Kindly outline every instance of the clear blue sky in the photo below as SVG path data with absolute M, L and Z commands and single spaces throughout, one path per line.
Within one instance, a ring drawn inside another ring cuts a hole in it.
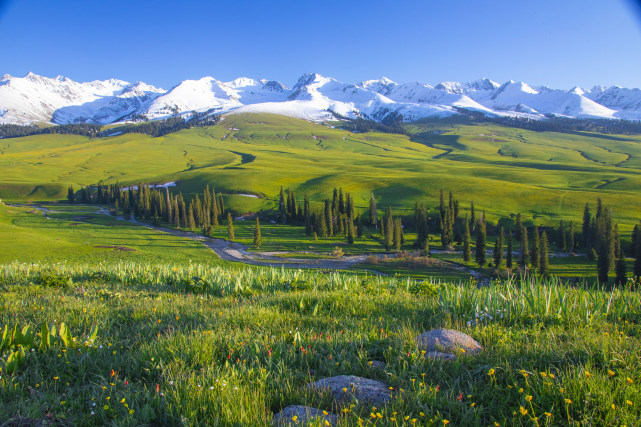
M 0 74 L 24 75 L 29 71 L 48 76 L 64 75 L 78 81 L 112 78 L 145 82 L 168 88 L 185 79 L 210 75 L 224 81 L 241 76 L 275 79 L 291 86 L 302 73 L 314 71 L 349 83 L 386 76 L 398 82 L 417 81 L 434 84 L 444 80 L 468 81 L 485 76 L 502 83 L 510 79 L 568 89 L 575 85 L 614 84 L 630 87 L 641 87 L 641 10 L 633 0 L 461 0 L 439 1 L 417 0 L 378 1 L 328 0 L 320 2 L 301 0 L 280 1 L 222 0 L 217 1 L 77 0 L 0 0 Z

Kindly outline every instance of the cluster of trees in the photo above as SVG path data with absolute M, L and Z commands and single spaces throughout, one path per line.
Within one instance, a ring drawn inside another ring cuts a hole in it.
M 216 125 L 220 120 L 220 116 L 212 114 L 209 112 L 193 113 L 190 118 L 186 120 L 182 117 L 178 116 L 173 117 L 163 120 L 151 121 L 147 121 L 138 124 L 125 126 L 116 130 L 122 133 L 142 133 L 156 137 L 179 131 L 180 130 L 195 127 L 209 126 Z
M 92 137 L 102 136 L 101 131 L 101 125 L 83 123 L 81 124 L 70 124 L 51 126 L 41 128 L 33 125 L 24 125 L 6 124 L 0 125 L 0 138 L 7 138 L 20 137 L 43 134 L 67 134 L 80 135 Z
M 123 215 L 128 216 L 132 215 L 138 219 L 151 220 L 156 225 L 165 225 L 192 230 L 201 229 L 205 235 L 212 237 L 215 226 L 219 226 L 226 213 L 228 224 L 228 233 L 233 237 L 233 225 L 230 212 L 225 212 L 223 198 L 207 185 L 202 194 L 202 201 L 198 193 L 187 205 L 182 193 L 172 195 L 167 188 L 157 188 L 139 183 L 137 187 L 123 188 L 118 183 L 105 186 L 99 185 L 95 188 L 84 187 L 76 194 L 71 186 L 68 190 L 68 199 L 71 204 L 78 200 L 83 203 L 111 204 L 117 211 L 122 211 Z
M 551 115 L 547 115 L 545 120 L 540 120 L 523 117 L 491 117 L 480 113 L 468 112 L 464 113 L 476 121 L 496 123 L 505 126 L 525 129 L 535 131 L 548 131 L 568 133 L 579 132 L 593 132 L 607 134 L 641 134 L 641 121 L 616 119 L 588 119 L 566 118 Z
M 329 110 L 336 118 L 345 121 L 340 127 L 351 132 L 366 133 L 371 131 L 384 133 L 409 134 L 403 125 L 403 116 L 396 112 L 389 112 L 379 121 L 372 120 L 364 117 L 358 117 L 354 119 L 344 116 L 332 110 Z

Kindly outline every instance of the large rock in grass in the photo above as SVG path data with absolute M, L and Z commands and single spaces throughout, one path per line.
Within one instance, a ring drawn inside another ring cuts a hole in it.
M 343 403 L 351 401 L 353 396 L 361 402 L 365 402 L 376 405 L 383 405 L 391 400 L 391 391 L 385 383 L 378 381 L 355 376 L 340 375 L 342 376 L 328 377 L 307 385 L 307 389 L 325 390 L 329 390 L 336 401 Z
M 443 329 L 437 329 L 420 334 L 417 338 L 417 343 L 419 348 L 426 351 L 425 357 L 446 360 L 454 360 L 458 354 L 463 354 L 474 355 L 483 350 L 481 345 L 470 336 L 455 330 Z
M 322 410 L 306 406 L 298 405 L 289 405 L 273 417 L 273 425 L 278 426 L 284 426 L 305 425 L 311 422 L 320 422 L 323 424 L 327 421 L 334 427 L 337 423 L 337 415 L 330 413 L 325 414 Z

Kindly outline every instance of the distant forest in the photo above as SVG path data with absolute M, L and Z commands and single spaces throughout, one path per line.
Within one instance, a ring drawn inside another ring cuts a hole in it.
M 126 133 L 141 133 L 150 135 L 155 137 L 193 127 L 208 126 L 217 124 L 220 120 L 219 115 L 210 115 L 208 111 L 201 113 L 195 113 L 187 120 L 181 117 L 172 117 L 164 120 L 152 121 L 147 121 L 140 123 L 127 125 L 102 131 L 102 126 L 93 124 L 81 123 L 83 124 L 69 124 L 52 126 L 40 128 L 32 125 L 20 125 L 8 124 L 0 125 L 0 138 L 10 138 L 44 134 L 62 134 L 81 135 L 91 137 L 103 137 L 111 135 Z

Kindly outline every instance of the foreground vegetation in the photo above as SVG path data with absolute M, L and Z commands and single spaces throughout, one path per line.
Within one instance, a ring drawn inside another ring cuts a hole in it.
M 100 265 L 16 264 L 0 266 L 0 325 L 58 325 L 63 321 L 75 340 L 69 347 L 58 344 L 28 353 L 15 372 L 0 373 L 0 420 L 58 422 L 69 425 L 212 424 L 269 425 L 272 414 L 291 404 L 303 404 L 340 414 L 340 425 L 397 425 L 557 425 L 562 424 L 635 425 L 641 422 L 641 347 L 640 343 L 641 295 L 624 289 L 608 291 L 533 280 L 505 282 L 478 289 L 471 283 L 446 284 L 339 274 L 270 269 L 235 269 L 197 265 L 110 263 Z M 381 380 L 394 390 L 390 404 L 375 408 L 357 401 L 337 408 L 329 396 L 306 391 L 304 385 L 314 380 L 345 373 Z M 416 345 L 416 335 L 432 328 L 453 328 L 472 335 L 485 347 L 479 356 L 461 355 L 456 362 L 425 359 Z M 373 361 L 385 362 L 384 369 L 372 369 Z M 98 331 L 94 341 L 86 340 L 92 330 Z M 34 337 L 36 349 L 41 338 Z

